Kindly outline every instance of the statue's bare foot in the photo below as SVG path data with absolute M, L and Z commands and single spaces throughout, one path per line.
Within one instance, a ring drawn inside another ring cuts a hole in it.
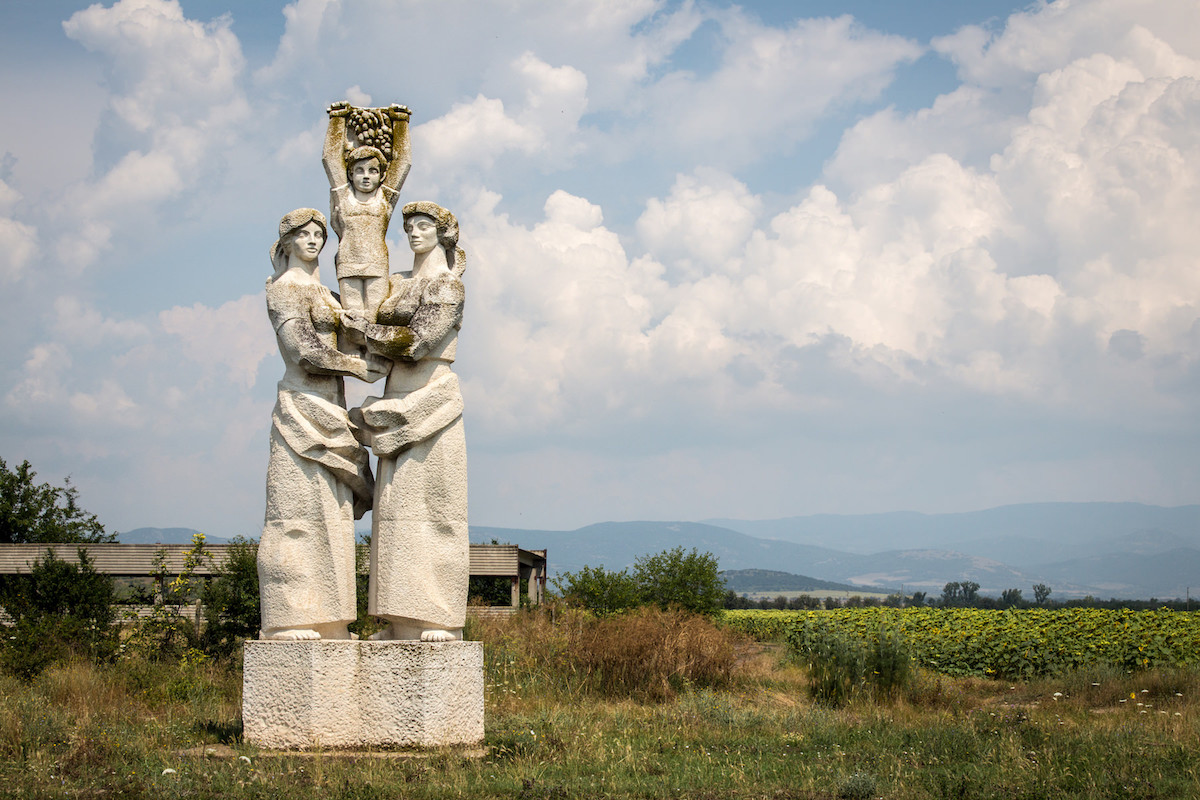
M 345 623 L 326 623 L 313 626 L 315 630 L 319 633 L 319 638 L 327 640 L 350 640 L 352 635 L 349 631 Z
M 277 628 L 262 632 L 261 638 L 265 640 L 292 641 L 321 639 L 321 635 L 315 630 L 307 628 Z
M 453 631 L 442 629 L 428 629 L 423 631 L 420 636 L 420 640 L 426 642 L 444 642 L 461 640 L 462 636 L 461 628 Z

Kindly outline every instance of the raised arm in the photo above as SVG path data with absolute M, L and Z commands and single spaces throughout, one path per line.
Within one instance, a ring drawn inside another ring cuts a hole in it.
M 399 192 L 411 168 L 411 149 L 408 129 L 410 114 L 408 107 L 394 104 L 388 108 L 388 114 L 392 120 L 392 156 L 381 184 L 396 193 L 390 197 L 394 206 Z
M 329 118 L 323 153 L 323 163 L 331 188 L 339 188 L 347 183 L 346 165 L 344 160 L 346 137 L 346 118 L 351 107 L 343 100 L 330 105 L 327 111 Z

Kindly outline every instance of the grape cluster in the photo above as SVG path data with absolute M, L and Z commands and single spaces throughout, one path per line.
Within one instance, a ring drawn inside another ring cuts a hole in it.
M 353 131 L 358 141 L 361 146 L 372 146 L 378 148 L 389 161 L 392 157 L 392 123 L 387 114 L 385 109 L 353 108 L 348 117 L 348 125 Z

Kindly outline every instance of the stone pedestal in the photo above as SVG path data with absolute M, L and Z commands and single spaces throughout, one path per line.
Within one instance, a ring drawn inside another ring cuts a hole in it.
M 465 745 L 480 743 L 484 737 L 483 650 L 480 642 L 356 641 L 250 641 L 244 642 L 243 717 L 245 742 L 267 749 L 348 748 Z

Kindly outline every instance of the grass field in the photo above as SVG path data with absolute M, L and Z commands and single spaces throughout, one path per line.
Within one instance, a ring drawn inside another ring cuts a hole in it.
M 862 698 L 836 710 L 811 701 L 804 671 L 786 661 L 781 647 L 740 640 L 733 642 L 732 672 L 701 689 L 676 680 L 653 697 L 591 682 L 563 646 L 579 647 L 577 641 L 558 637 L 563 624 L 531 616 L 479 631 L 487 649 L 487 748 L 483 757 L 463 757 L 449 750 L 405 760 L 327 753 L 288 757 L 262 753 L 240 742 L 240 674 L 234 666 L 126 661 L 99 667 L 81 664 L 54 667 L 30 682 L 0 677 L 0 797 L 309 798 L 1172 798 L 1200 797 L 1200 672 L 1191 669 L 1130 672 L 1107 668 L 1018 683 L 973 677 L 951 678 L 923 670 L 894 702 L 879 704 Z

